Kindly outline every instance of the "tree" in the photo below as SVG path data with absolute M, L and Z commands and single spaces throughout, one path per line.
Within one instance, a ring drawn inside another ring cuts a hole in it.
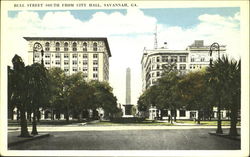
M 13 84 L 14 86 L 13 77 L 13 68 L 12 70 L 10 66 L 6 67 L 8 68 L 8 118 L 12 119 L 13 121 L 13 111 L 15 107 L 13 100 L 13 93 L 14 95 L 13 90 Z
M 78 118 L 79 122 L 82 118 L 82 112 L 85 111 L 90 108 L 91 104 L 91 99 L 93 99 L 93 97 L 94 91 L 92 87 L 87 84 L 84 80 L 80 80 L 82 81 L 76 82 L 75 86 L 71 89 L 69 97 L 70 97 L 70 101 L 72 102 L 73 106 L 74 107 L 72 107 L 74 111 L 78 116 Z
M 227 56 L 223 56 L 222 59 L 216 60 L 212 66 L 208 68 L 207 69 L 207 80 L 214 93 L 214 100 L 217 100 L 218 107 L 218 127 L 219 133 L 222 133 L 221 127 L 220 114 L 220 110 L 219 106 L 223 105 L 231 110 L 230 118 L 231 116 L 231 122 L 230 135 L 237 135 L 237 131 L 236 126 L 237 120 L 238 110 L 240 107 L 240 89 L 241 91 L 240 84 L 241 86 L 240 77 L 240 70 L 241 72 L 240 62 L 234 61 L 232 60 L 230 61 Z
M 31 134 L 36 135 L 38 134 L 36 124 L 37 119 L 40 107 L 44 107 L 46 103 L 47 105 L 48 103 L 48 93 L 49 89 L 48 78 L 48 74 L 46 68 L 42 65 L 38 63 L 35 63 L 30 66 L 26 66 L 26 74 L 25 72 L 26 78 L 26 87 L 27 91 L 26 102 L 27 105 L 31 110 L 33 114 L 32 129 L 32 130 Z
M 20 136 L 22 137 L 26 137 L 30 136 L 28 130 L 27 126 L 27 122 L 25 114 L 26 110 L 26 106 L 25 101 L 26 97 L 26 93 L 25 74 L 25 66 L 23 61 L 21 57 L 17 55 L 15 55 L 12 60 L 13 66 L 13 76 L 11 80 L 12 80 L 13 86 L 12 84 L 13 90 L 13 96 L 12 103 L 16 105 L 20 112 L 20 118 L 21 132 Z
M 195 72 L 191 72 L 186 75 L 180 80 L 178 85 L 181 92 L 181 99 L 183 103 L 186 107 L 188 109 L 193 109 L 198 110 L 198 124 L 200 124 L 201 116 L 204 116 L 204 111 L 208 111 L 206 110 L 212 106 L 209 106 L 208 99 L 209 98 L 208 91 L 205 79 L 205 71 L 197 71 Z
M 94 100 L 92 106 L 93 104 L 92 109 L 94 110 L 99 107 L 103 108 L 105 113 L 106 118 L 107 117 L 111 117 L 111 119 L 114 115 L 114 114 L 119 112 L 119 110 L 117 106 L 117 99 L 112 92 L 113 89 L 112 88 L 107 82 L 101 82 L 93 80 L 93 81 L 90 82 L 90 86 L 94 87 L 94 97 L 96 98 L 92 100 Z
M 174 120 L 176 121 L 176 108 L 177 110 L 180 106 L 178 86 L 178 81 L 180 78 L 180 76 L 178 76 L 178 73 L 179 72 L 170 70 L 171 71 L 166 71 L 163 75 L 159 80 L 158 82 L 159 90 L 159 94 L 157 98 L 158 100 L 158 108 L 163 109 L 170 109 L 171 111 L 171 116 L 174 116 Z
M 51 96 L 50 99 L 50 104 L 52 115 L 51 119 L 54 119 L 54 110 L 58 115 L 59 113 L 59 116 L 62 111 L 64 105 L 63 96 L 64 89 L 65 77 L 66 77 L 64 71 L 62 69 L 55 67 L 57 68 L 53 68 L 49 69 L 49 84 Z

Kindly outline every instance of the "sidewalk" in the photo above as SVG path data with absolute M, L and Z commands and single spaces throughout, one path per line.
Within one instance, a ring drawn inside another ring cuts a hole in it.
M 39 133 L 39 134 L 34 136 L 32 135 L 29 137 L 17 137 L 20 135 L 20 131 L 16 131 L 14 132 L 8 132 L 8 147 L 21 143 L 27 142 L 28 141 L 37 139 L 42 138 L 50 136 L 49 135 L 48 133 Z
M 226 138 L 234 140 L 236 140 L 240 141 L 241 139 L 241 133 L 239 130 L 238 133 L 240 135 L 236 136 L 230 136 L 229 134 L 229 130 L 225 131 L 226 130 L 223 130 L 223 134 L 216 133 L 216 131 L 210 132 L 209 133 L 210 135 L 214 135 L 220 137 Z

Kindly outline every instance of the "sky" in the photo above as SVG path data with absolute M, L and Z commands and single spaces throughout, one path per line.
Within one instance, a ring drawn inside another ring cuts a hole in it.
M 21 55 L 27 66 L 28 57 L 27 52 L 27 43 L 23 38 L 24 36 L 63 37 L 107 37 L 112 55 L 110 59 L 110 84 L 113 88 L 113 92 L 118 99 L 118 103 L 125 104 L 125 88 L 126 68 L 131 67 L 131 100 L 133 104 L 136 104 L 139 97 L 142 92 L 141 65 L 141 60 L 144 48 L 152 49 L 154 45 L 154 31 L 157 24 L 158 46 L 161 47 L 165 41 L 169 49 L 183 50 L 195 40 L 204 40 L 204 45 L 211 45 L 214 41 L 222 45 L 227 45 L 227 52 L 230 57 L 237 59 L 241 56 L 239 48 L 240 46 L 240 8 L 234 7 L 225 7 L 223 8 L 169 8 L 145 9 L 141 8 L 93 10 L 53 10 L 13 11 L 8 11 L 8 19 L 6 23 L 8 34 L 7 40 L 11 46 L 8 47 L 8 64 L 11 65 L 11 60 L 15 54 Z

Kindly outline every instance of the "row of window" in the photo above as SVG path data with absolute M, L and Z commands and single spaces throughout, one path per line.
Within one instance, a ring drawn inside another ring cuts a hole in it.
M 49 60 L 45 60 L 45 65 L 50 65 L 51 61 Z M 59 60 L 55 60 L 55 64 L 58 65 L 62 64 L 61 63 L 61 61 Z M 78 64 L 77 60 L 72 60 L 72 64 L 75 65 L 77 65 Z M 68 60 L 64 60 L 64 65 L 69 65 L 69 61 Z M 84 65 L 88 65 L 88 61 L 86 60 L 85 59 L 82 63 Z M 98 65 L 98 61 L 97 60 L 93 60 L 93 65 Z M 80 65 L 81 63 L 81 62 L 80 60 L 79 63 Z M 53 65 L 53 60 L 52 63 Z
M 60 58 L 61 56 L 61 54 L 60 53 L 56 53 L 55 56 L 55 58 Z M 50 58 L 51 54 L 47 53 L 45 54 L 45 58 Z M 93 59 L 97 59 L 98 58 L 98 54 L 93 54 Z M 39 52 L 38 54 L 37 52 L 34 57 L 37 58 L 41 57 L 40 56 Z M 87 54 L 83 54 L 83 58 L 86 59 L 88 58 L 88 55 Z M 77 58 L 78 55 L 76 54 L 72 54 L 72 58 Z M 64 58 L 69 58 L 69 54 L 64 54 Z M 53 58 L 53 53 L 52 56 Z M 80 55 L 79 56 L 80 58 Z
M 81 71 L 87 72 L 88 70 L 88 69 L 84 67 L 82 68 L 83 70 Z M 66 66 L 64 69 L 65 72 L 68 72 L 69 70 L 68 66 L 67 68 Z M 97 72 L 98 70 L 97 66 L 96 68 L 95 66 L 93 69 L 94 72 Z M 77 71 L 77 67 L 73 67 L 72 70 L 73 71 Z M 79 69 L 80 70 L 81 70 L 80 66 Z
M 93 73 L 93 78 L 98 78 L 98 73 Z M 65 67 L 67 68 L 64 68 L 64 72 L 67 72 L 65 73 L 69 72 L 69 68 Z M 78 69 L 74 67 L 72 69 L 73 72 L 77 72 L 78 70 Z M 88 74 L 86 73 L 84 73 L 83 74 L 84 77 L 88 77 Z M 87 70 L 85 69 L 83 69 L 84 72 Z M 80 71 L 80 68 L 79 70 Z
M 176 61 L 182 62 L 186 62 L 186 58 L 188 57 L 184 56 L 179 56 L 179 60 L 178 61 L 178 56 L 160 56 L 162 57 L 159 56 L 157 57 L 153 57 L 152 60 L 153 64 L 155 62 L 178 62 Z
M 190 69 L 200 69 L 204 66 L 202 65 L 194 64 L 190 64 Z
M 205 57 L 202 57 L 198 59 L 200 60 L 193 58 L 195 57 L 191 57 L 191 62 L 196 62 L 194 61 L 201 62 L 205 62 Z
M 50 44 L 51 43 L 47 42 L 45 44 L 45 51 L 50 51 Z M 63 46 L 64 47 L 64 51 L 68 51 L 70 49 L 68 48 L 69 46 L 68 42 L 65 42 Z M 72 47 L 72 51 L 77 51 L 77 43 L 75 42 L 73 42 Z M 87 48 L 88 46 L 86 42 L 85 41 L 82 45 L 83 48 L 82 49 L 83 51 L 87 51 Z M 56 51 L 60 51 L 60 43 L 58 42 L 56 42 L 56 46 L 55 47 Z M 93 43 L 93 51 L 97 51 L 97 43 L 95 43 L 97 42 Z

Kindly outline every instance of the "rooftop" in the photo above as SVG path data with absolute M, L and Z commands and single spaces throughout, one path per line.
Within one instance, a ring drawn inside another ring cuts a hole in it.
M 35 40 L 46 40 L 44 41 L 53 40 L 59 40 L 57 41 L 64 40 L 73 41 L 77 40 L 86 41 L 95 40 L 99 40 L 100 42 L 100 40 L 105 42 L 106 47 L 108 51 L 109 57 L 111 57 L 111 54 L 107 38 L 105 37 L 23 37 L 24 39 L 28 41 Z

